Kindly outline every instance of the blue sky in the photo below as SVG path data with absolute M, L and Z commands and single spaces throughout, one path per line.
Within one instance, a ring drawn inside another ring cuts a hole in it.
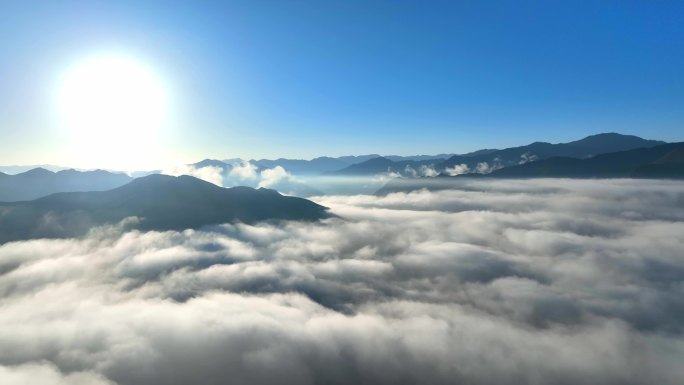
M 66 160 L 63 132 L 56 126 L 52 99 L 58 75 L 79 59 L 99 52 L 118 53 L 134 57 L 156 71 L 169 87 L 172 103 L 171 118 L 159 143 L 165 148 L 164 162 L 174 157 L 187 161 L 210 157 L 297 157 L 372 153 L 403 154 L 462 152 L 485 147 L 506 147 L 538 140 L 561 142 L 600 132 L 619 132 L 672 141 L 684 141 L 684 1 L 323 1 L 254 1 L 182 2 L 117 1 L 113 2 L 3 1 L 0 6 L 0 153 L 4 154 L 0 163 L 59 163 Z

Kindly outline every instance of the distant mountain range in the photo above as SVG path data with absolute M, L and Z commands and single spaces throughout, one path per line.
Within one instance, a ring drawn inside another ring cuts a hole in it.
M 434 164 L 444 161 L 444 158 L 419 160 L 402 160 L 394 161 L 385 157 L 378 157 L 360 163 L 351 165 L 340 170 L 328 173 L 330 175 L 347 175 L 351 176 L 374 175 L 382 173 L 394 173 L 405 176 L 434 176 L 437 174 L 434 170 Z M 426 172 L 434 175 L 425 175 Z M 432 171 L 427 171 L 428 166 Z
M 59 193 L 31 201 L 0 203 L 0 243 L 16 240 L 47 237 L 52 238 L 72 237 L 85 235 L 92 227 L 109 224 L 116 224 L 127 218 L 134 217 L 140 220 L 131 222 L 128 227 L 143 230 L 179 230 L 232 222 L 252 223 L 273 220 L 297 220 L 314 221 L 329 216 L 326 208 L 310 201 L 300 198 L 284 196 L 273 190 L 244 187 L 222 188 L 190 176 L 173 177 L 164 175 L 152 175 L 134 180 L 126 185 L 108 191 Z
M 350 166 L 373 160 L 381 157 L 379 154 L 368 154 L 370 155 L 331 157 L 319 157 L 311 160 L 291 159 L 286 159 L 282 158 L 274 160 L 265 159 L 257 160 L 250 161 L 260 168 L 272 168 L 277 166 L 281 166 L 293 174 L 306 175 L 331 174 L 338 172 Z M 394 162 L 404 163 L 417 162 L 415 161 L 444 160 L 454 154 L 441 154 L 439 155 L 423 155 L 405 156 L 389 155 L 383 157 Z M 380 172 L 385 172 L 385 169 Z
M 236 158 L 223 160 L 207 159 L 188 165 L 189 169 L 178 172 L 202 177 L 227 187 L 243 185 L 252 187 L 265 186 L 289 195 L 304 197 L 322 195 L 326 185 L 317 185 L 316 176 L 343 176 L 366 177 L 380 174 L 410 178 L 465 175 L 472 176 L 487 175 L 501 177 L 612 177 L 650 177 L 679 178 L 680 168 L 678 161 L 682 154 L 661 154 L 662 159 L 656 159 L 647 154 L 660 154 L 660 150 L 646 151 L 646 149 L 664 146 L 665 142 L 614 133 L 605 133 L 589 136 L 573 142 L 553 144 L 542 142 L 535 142 L 527 145 L 503 149 L 484 149 L 461 155 L 444 154 L 438 155 L 392 156 L 365 155 L 359 156 L 321 157 L 310 160 L 291 159 L 253 160 L 248 163 Z M 0 172 L 0 202 L 30 200 L 59 192 L 82 191 L 102 191 L 124 185 L 134 179 L 128 175 L 101 170 L 91 171 L 78 171 L 71 169 L 54 172 L 39 167 L 19 174 L 11 175 Z M 134 178 L 161 173 L 161 171 L 131 173 Z M 207 167 L 219 168 L 219 176 L 214 169 L 206 173 L 197 171 Z M 617 153 L 640 149 L 644 149 L 624 156 Z M 23 166 L 11 166 L 15 170 Z M 275 169 L 281 166 L 285 171 Z
M 352 175 L 356 176 L 373 175 L 380 173 L 393 173 L 408 177 L 439 173 L 451 175 L 466 173 L 488 173 L 502 168 L 555 157 L 568 157 L 582 159 L 600 154 L 654 146 L 666 143 L 662 141 L 643 139 L 637 136 L 614 133 L 604 133 L 586 137 L 576 141 L 555 144 L 544 142 L 535 142 L 527 145 L 502 149 L 483 149 L 460 155 L 449 154 L 401 156 L 393 155 L 382 156 L 374 154 L 356 156 L 320 157 L 309 160 L 280 158 L 272 159 L 248 160 L 259 170 L 271 169 L 280 166 L 293 175 L 311 176 L 320 175 Z M 234 166 L 244 162 L 240 157 L 221 160 L 207 159 L 190 165 L 199 168 L 210 166 L 219 167 L 228 172 Z M 0 166 L 0 172 L 11 174 L 35 167 L 29 166 Z M 160 170 L 129 173 L 134 177 L 138 177 L 162 172 Z M 57 166 L 45 166 L 54 172 L 65 168 Z
M 291 159 L 286 159 L 282 158 L 273 160 L 266 159 L 254 160 L 251 162 L 261 169 L 268 169 L 280 166 L 292 173 L 304 175 L 315 174 L 319 174 L 343 168 L 351 164 L 350 160 L 346 159 L 326 157 L 319 157 L 311 160 Z
M 0 173 L 9 174 L 13 175 L 21 173 L 37 168 L 42 168 L 51 171 L 56 172 L 70 169 L 69 167 L 65 167 L 47 164 L 41 164 L 39 165 L 20 165 L 0 166 Z
M 560 177 L 583 178 L 619 178 L 628 177 L 651 178 L 684 178 L 684 142 L 681 143 L 673 143 L 644 148 L 600 154 L 586 159 L 580 159 L 565 157 L 554 157 L 520 165 L 503 168 L 495 171 L 487 176 L 494 177 Z
M 387 158 L 376 158 L 336 171 L 335 174 L 344 175 L 369 175 L 381 172 L 390 173 L 396 173 L 406 177 L 417 176 L 424 176 L 419 171 L 421 167 L 430 167 L 434 172 L 450 175 L 469 173 L 488 173 L 503 168 L 555 157 L 568 157 L 581 159 L 605 153 L 655 146 L 666 143 L 662 141 L 643 139 L 635 136 L 612 133 L 606 133 L 589 136 L 573 142 L 553 144 L 544 142 L 535 142 L 527 145 L 499 150 L 486 149 L 467 154 L 452 156 L 445 160 L 435 159 L 418 162 L 394 161 Z
M 460 179 L 477 177 L 478 178 L 651 178 L 684 179 L 684 142 L 663 144 L 655 146 L 601 154 L 588 158 L 582 159 L 566 157 L 553 157 L 499 169 L 487 174 L 470 173 L 453 176 L 443 174 L 435 178 L 400 178 L 390 181 L 375 194 L 382 195 L 394 192 L 405 192 L 423 189 L 435 190 L 452 188 Z
M 132 178 L 124 174 L 100 170 L 83 172 L 71 169 L 54 172 L 41 168 L 36 168 L 19 174 L 11 175 L 0 173 L 0 202 L 31 200 L 58 192 L 81 191 L 101 191 L 118 187 L 130 182 Z
M 487 173 L 502 168 L 555 157 L 569 157 L 581 159 L 605 153 L 655 146 L 666 143 L 662 141 L 644 139 L 636 136 L 613 133 L 604 133 L 586 137 L 576 141 L 555 144 L 544 142 L 535 142 L 527 145 L 502 149 L 483 149 L 460 155 L 449 154 L 402 156 L 382 156 L 375 154 L 356 156 L 330 157 L 321 157 L 310 160 L 280 158 L 275 160 L 263 159 L 249 161 L 260 169 L 272 168 L 280 166 L 295 175 L 333 175 L 360 176 L 381 174 L 398 174 L 405 177 L 430 176 L 439 173 L 454 175 L 464 173 Z M 237 159 L 226 159 L 224 163 L 235 163 Z

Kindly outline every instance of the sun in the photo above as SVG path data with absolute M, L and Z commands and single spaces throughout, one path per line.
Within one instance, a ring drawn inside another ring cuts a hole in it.
M 168 108 L 168 97 L 165 85 L 159 76 L 151 69 L 140 62 L 125 56 L 101 55 L 82 60 L 67 70 L 60 83 L 58 97 L 58 108 L 62 124 L 67 131 L 71 145 L 70 158 L 81 167 L 104 167 L 125 170 L 148 164 L 158 148 L 158 138 L 167 118 Z

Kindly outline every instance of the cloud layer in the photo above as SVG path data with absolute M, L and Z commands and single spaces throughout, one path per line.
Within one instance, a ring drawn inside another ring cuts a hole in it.
M 544 384 L 677 384 L 684 375 L 680 362 L 684 356 L 684 237 L 684 184 L 672 182 L 598 180 L 471 181 L 450 190 L 391 194 L 383 198 L 365 195 L 324 197 L 318 200 L 341 217 L 312 224 L 221 225 L 203 231 L 122 233 L 120 228 L 100 229 L 84 240 L 38 240 L 0 245 L 0 383 L 19 384 L 27 378 L 45 384 L 263 384 L 374 383 L 488 384 L 509 383 Z

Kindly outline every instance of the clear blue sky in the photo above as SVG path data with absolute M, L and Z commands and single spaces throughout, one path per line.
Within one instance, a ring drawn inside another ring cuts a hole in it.
M 484 147 L 504 147 L 538 140 L 560 142 L 599 132 L 619 132 L 672 141 L 684 141 L 684 1 L 324 1 L 253 0 L 235 1 L 116 1 L 110 2 L 4 1 L 0 5 L 0 164 L 49 162 L 58 164 L 63 159 L 62 134 L 54 125 L 54 108 L 50 103 L 56 78 L 69 64 L 95 52 L 117 52 L 132 56 L 154 68 L 172 90 L 173 121 L 165 132 L 163 145 L 181 159 L 194 160 L 206 157 L 299 157 L 369 153 L 400 154 L 463 152 Z

